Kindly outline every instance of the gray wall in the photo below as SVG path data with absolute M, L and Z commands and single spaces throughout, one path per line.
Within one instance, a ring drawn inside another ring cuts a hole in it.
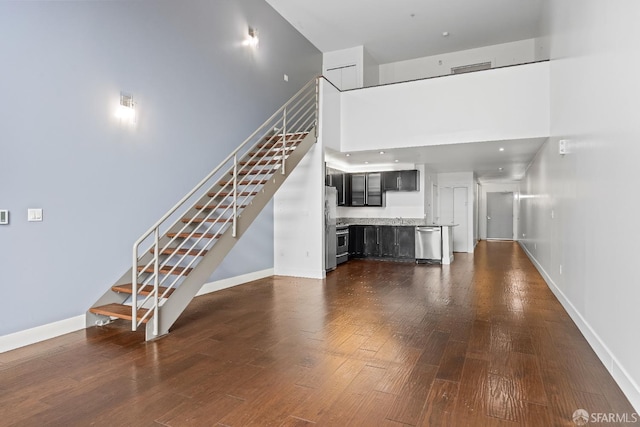
M 0 336 L 81 314 L 129 267 L 132 242 L 306 82 L 321 71 L 321 53 L 262 0 L 181 1 L 143 0 L 135 1 L 70 1 L 0 2 L 0 209 L 11 210 L 11 224 L 0 228 Z M 273 267 L 273 206 L 269 205 L 211 280 L 219 279 Z M 113 116 L 121 89 L 131 93 L 138 105 L 139 119 L 135 128 L 121 125 Z M 259 29 L 260 44 L 255 53 L 241 44 L 250 25 Z M 44 208 L 44 222 L 27 223 L 26 210 L 30 207 Z M 283 73 L 289 74 L 289 83 L 283 82 Z

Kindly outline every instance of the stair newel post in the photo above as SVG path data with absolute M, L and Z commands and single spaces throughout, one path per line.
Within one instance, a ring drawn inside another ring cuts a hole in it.
M 132 279 L 132 331 L 137 331 L 137 269 L 138 259 L 137 254 L 138 246 L 136 243 L 133 248 L 132 263 L 132 273 L 131 271 Z
M 237 154 L 234 154 L 233 177 L 233 210 L 232 237 L 236 238 L 237 232 L 237 192 L 238 178 L 237 180 L 238 172 L 237 168 L 238 164 L 237 159 Z
M 153 313 L 154 320 L 153 331 L 154 335 L 158 336 L 159 317 L 158 319 L 159 301 L 159 257 L 160 253 L 159 242 L 159 226 L 154 231 L 154 245 L 155 249 L 154 264 L 154 315 Z
M 287 114 L 287 110 L 285 106 L 283 113 L 283 121 L 282 142 L 282 168 L 281 172 L 284 176 L 286 172 L 285 168 L 286 146 L 286 138 Z

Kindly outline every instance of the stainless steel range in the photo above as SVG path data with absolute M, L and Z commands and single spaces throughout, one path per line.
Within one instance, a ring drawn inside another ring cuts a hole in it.
M 336 228 L 336 262 L 338 265 L 347 261 L 348 259 L 349 237 L 349 230 L 347 225 L 337 225 Z

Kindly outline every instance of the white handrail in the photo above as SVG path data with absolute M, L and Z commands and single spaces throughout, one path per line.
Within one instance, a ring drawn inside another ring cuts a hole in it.
M 197 261 L 198 256 L 203 255 L 228 228 L 232 226 L 232 236 L 236 237 L 238 212 L 265 182 L 261 173 L 269 174 L 279 169 L 285 174 L 285 162 L 290 152 L 313 127 L 317 129 L 319 76 L 306 84 L 243 142 L 232 151 L 228 156 L 152 226 L 134 242 L 132 254 L 132 330 L 154 315 L 153 334 L 158 335 L 159 300 L 165 298 Z M 160 234 L 160 227 L 182 207 L 221 171 L 232 160 L 230 168 L 203 195 L 197 196 L 201 201 L 207 195 L 211 198 L 197 210 L 194 202 L 165 230 L 178 230 L 173 238 Z M 146 253 L 152 255 L 140 268 L 138 254 L 141 244 L 153 234 L 154 241 Z M 138 297 L 138 276 L 148 274 L 139 284 L 144 288 L 150 285 L 153 289 L 140 303 Z M 153 305 L 138 319 L 137 310 L 149 303 Z M 161 294 L 161 288 L 171 273 L 176 276 Z M 162 263 L 160 257 L 168 250 L 173 250 Z M 222 208 L 225 198 L 232 198 L 221 212 L 216 213 Z M 183 217 L 190 211 L 195 213 L 189 221 Z M 193 257 L 187 265 L 178 266 L 188 257 Z M 206 210 L 211 210 L 207 215 L 194 220 Z M 203 239 L 208 242 L 202 247 L 198 247 Z M 176 240 L 182 240 L 177 246 L 171 247 Z M 315 84 L 313 93 L 305 93 Z M 195 243 L 186 244 L 188 239 L 195 239 Z M 181 220 L 185 224 L 181 227 L 175 227 Z M 228 174 L 232 176 L 231 180 L 223 181 Z M 281 131 L 268 136 L 279 127 Z M 293 141 L 294 146 L 288 147 L 288 141 Z M 258 176 L 250 176 L 259 170 Z M 256 142 L 248 148 L 250 141 Z M 189 227 L 196 225 L 189 233 Z M 238 186 L 245 188 L 239 192 Z M 231 210 L 232 216 L 226 217 Z M 160 274 L 166 275 L 160 280 Z

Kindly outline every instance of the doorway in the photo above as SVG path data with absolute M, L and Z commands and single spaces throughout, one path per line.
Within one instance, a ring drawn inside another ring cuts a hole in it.
M 513 192 L 487 192 L 487 220 L 486 218 L 487 239 L 508 240 L 513 240 L 513 204 L 514 196 Z

